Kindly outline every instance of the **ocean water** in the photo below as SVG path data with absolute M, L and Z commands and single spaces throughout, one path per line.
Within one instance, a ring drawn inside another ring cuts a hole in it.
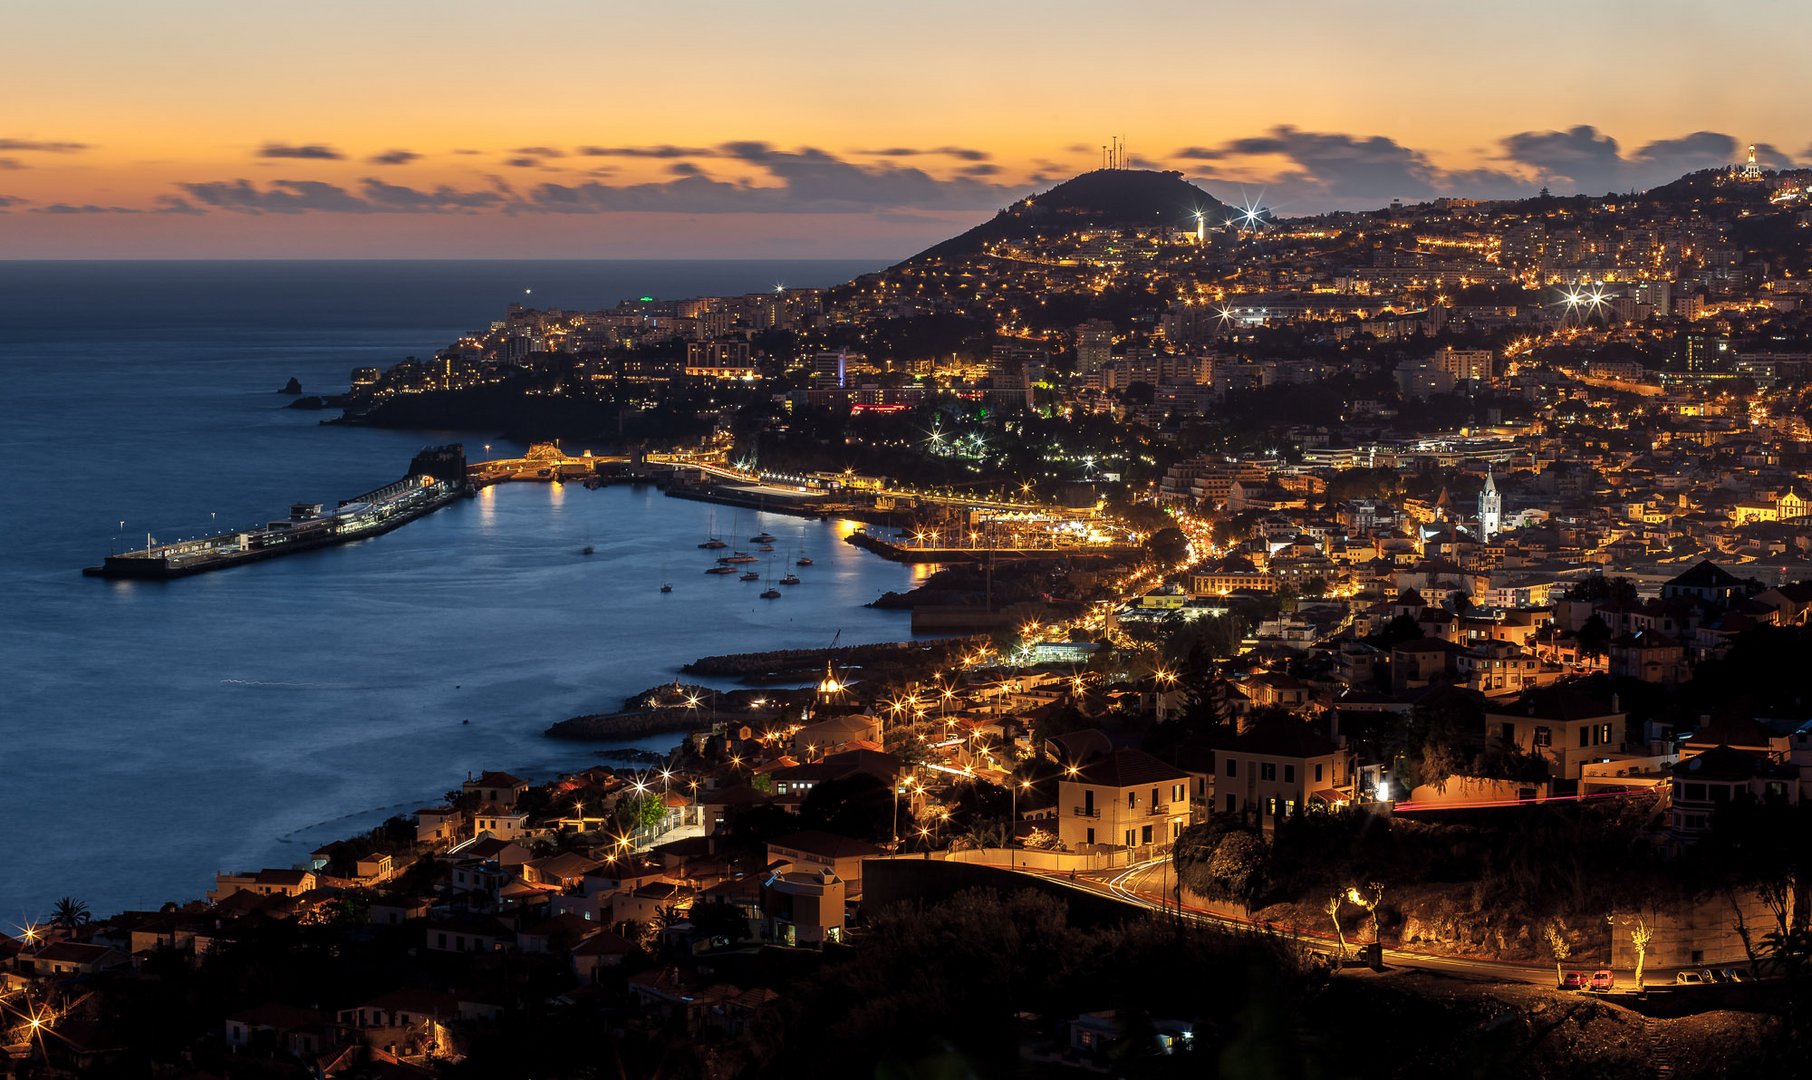
M 71 894 L 101 913 L 202 896 L 217 870 L 293 865 L 317 845 L 436 800 L 471 772 L 492 767 L 540 777 L 595 761 L 595 747 L 544 739 L 545 726 L 575 713 L 607 710 L 699 655 L 763 649 L 899 639 L 908 633 L 905 614 L 861 607 L 881 592 L 907 586 L 913 572 L 839 542 L 847 527 L 666 498 L 654 489 L 505 484 L 376 539 L 173 582 L 116 583 L 80 576 L 113 547 L 283 516 L 292 500 L 332 502 L 396 478 L 422 445 L 460 439 L 472 458 L 520 450 L 485 432 L 401 432 L 327 427 L 274 392 L 294 375 L 309 393 L 342 390 L 351 369 L 421 355 L 494 318 L 529 288 L 537 304 L 596 308 L 639 294 L 666 297 L 834 283 L 874 268 L 868 264 L 695 262 L 0 263 L 0 374 L 6 388 L 0 452 L 6 475 L 0 526 L 0 811 L 10 841 L 0 860 L 0 926 L 46 915 L 55 898 Z M 777 534 L 777 557 L 805 549 L 816 561 L 781 601 L 759 601 L 760 586 L 703 574 L 711 555 L 696 549 L 714 512 L 720 534 Z M 638 744 L 665 750 L 673 736 Z

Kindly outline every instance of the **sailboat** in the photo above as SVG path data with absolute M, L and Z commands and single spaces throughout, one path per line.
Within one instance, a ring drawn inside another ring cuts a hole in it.
M 782 596 L 781 592 L 770 584 L 769 587 L 760 594 L 760 598 L 768 600 L 778 599 Z M 772 563 L 770 559 L 769 568 L 769 575 L 771 579 Z
M 803 553 L 804 530 L 802 527 L 801 536 L 801 552 L 796 561 L 795 565 L 801 567 L 807 567 L 813 565 L 813 560 Z
M 701 549 L 716 550 L 726 548 L 728 544 L 715 534 L 715 510 L 710 512 L 710 521 L 707 541 L 696 545 Z
M 674 590 L 671 583 L 665 580 L 667 576 L 665 563 L 661 575 L 663 582 L 660 587 L 660 592 L 664 593 L 670 593 Z

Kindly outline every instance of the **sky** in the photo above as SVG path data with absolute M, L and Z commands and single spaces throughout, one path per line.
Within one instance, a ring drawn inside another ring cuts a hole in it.
M 1135 166 L 1178 170 L 1224 201 L 1256 200 L 1285 216 L 1438 197 L 1624 191 L 1736 160 L 1753 141 L 1766 167 L 1812 165 L 1812 35 L 1804 32 L 1803 0 L 1600 0 L 1596 3 L 1368 0 L 1078 2 L 717 0 L 487 0 L 316 0 L 291 4 L 186 0 L 0 0 L 0 258 L 698 258 L 904 257 L 985 218 L 996 208 L 1100 164 L 1102 143 L 1123 135 Z

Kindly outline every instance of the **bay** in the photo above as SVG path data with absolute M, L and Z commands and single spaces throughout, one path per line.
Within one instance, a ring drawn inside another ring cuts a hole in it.
M 459 439 L 473 458 L 522 450 L 485 432 L 404 432 L 326 427 L 273 391 L 294 375 L 309 393 L 341 390 L 351 369 L 423 354 L 496 317 L 527 288 L 541 305 L 599 308 L 636 295 L 672 297 L 838 282 L 874 267 L 848 263 L 0 263 L 0 374 L 7 388 L 0 456 L 6 467 L 6 508 L 0 519 L 0 810 L 13 841 L 0 859 L 0 924 L 45 916 L 57 896 L 78 896 L 99 913 L 201 896 L 216 870 L 295 864 L 317 845 L 435 800 L 471 771 L 495 767 L 541 778 L 595 761 L 594 748 L 544 739 L 545 726 L 574 713 L 606 710 L 704 654 L 902 638 L 906 617 L 860 606 L 913 574 L 839 542 L 850 526 L 708 507 L 646 489 L 507 484 L 368 541 L 167 583 L 109 583 L 79 576 L 113 546 L 281 517 L 291 500 L 334 502 L 397 477 L 420 446 Z M 778 557 L 807 550 L 816 562 L 780 601 L 759 601 L 760 586 L 702 574 L 710 555 L 697 549 L 713 512 L 722 534 L 774 532 Z M 639 742 L 664 750 L 673 736 Z

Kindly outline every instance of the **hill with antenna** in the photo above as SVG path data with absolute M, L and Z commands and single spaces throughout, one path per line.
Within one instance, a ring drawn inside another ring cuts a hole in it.
M 1167 225 L 1190 228 L 1198 211 L 1215 223 L 1233 213 L 1225 204 L 1184 179 L 1180 172 L 1105 168 L 1079 175 L 1044 192 L 1023 198 L 998 212 L 993 219 L 911 257 L 906 263 L 974 254 L 993 242 L 1034 237 L 1041 234 L 1072 231 L 1080 227 L 1147 227 Z

